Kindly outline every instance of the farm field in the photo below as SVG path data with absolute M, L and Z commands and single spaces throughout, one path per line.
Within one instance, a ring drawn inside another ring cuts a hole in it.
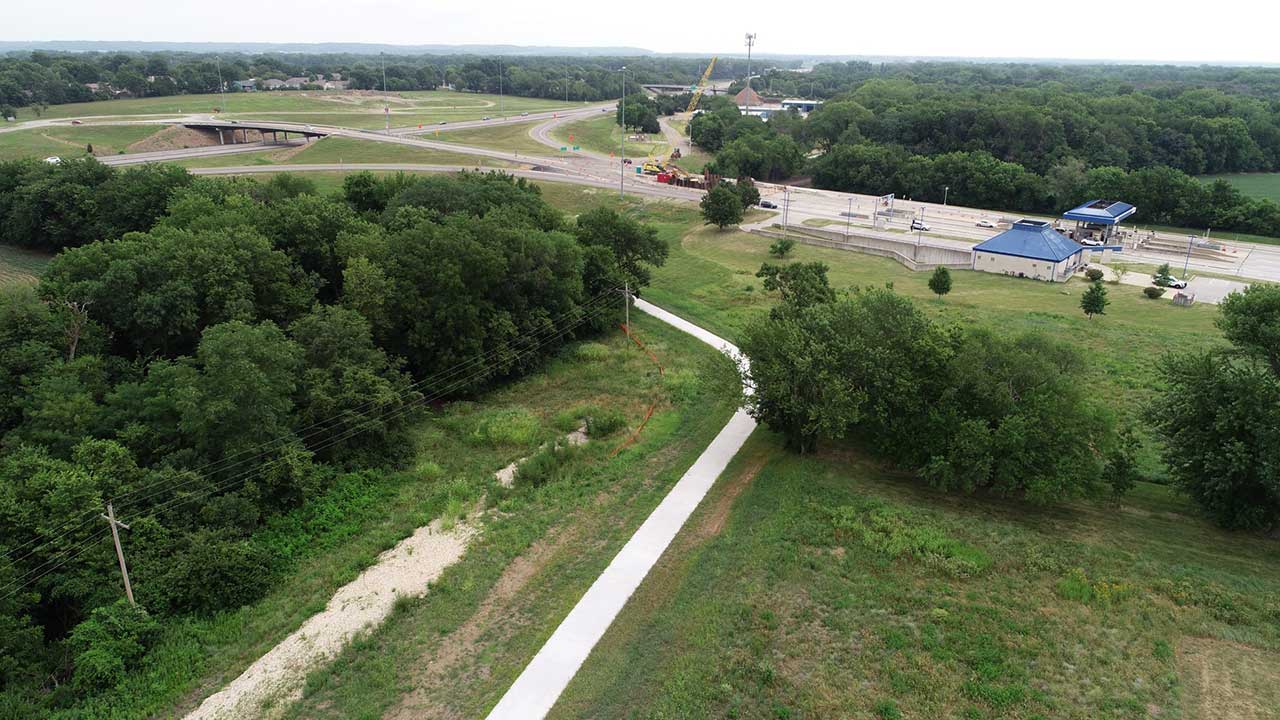
M 556 128 L 553 136 L 567 145 L 578 145 L 584 150 L 604 154 L 617 154 L 620 148 L 621 132 L 612 113 L 603 113 L 598 117 L 567 123 Z M 626 142 L 626 157 L 641 159 L 654 155 L 666 155 L 670 150 L 669 145 L 661 139 L 660 132 L 649 136 L 657 140 L 645 142 Z M 572 142 L 568 141 L 571 134 L 574 138 Z
M 5 245 L 0 245 L 0 289 L 16 285 L 30 285 L 35 283 L 51 259 L 50 255 Z
M 1269 199 L 1280 203 L 1280 173 L 1240 173 L 1234 174 L 1200 176 L 1199 179 L 1205 182 L 1211 182 L 1218 179 L 1226 180 L 1245 194 L 1253 197 Z
M 65 126 L 47 127 L 0 133 L 0 161 L 25 158 L 70 157 L 87 154 L 87 146 L 92 144 L 95 156 L 114 155 L 127 150 L 128 146 L 141 141 L 161 131 L 164 127 L 149 125 L 97 125 L 87 124 L 79 126 Z

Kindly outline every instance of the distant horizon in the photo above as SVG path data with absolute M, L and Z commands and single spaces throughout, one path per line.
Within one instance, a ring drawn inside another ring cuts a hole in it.
M 79 40 L 62 39 L 40 40 L 0 40 L 0 53 L 40 50 L 55 52 L 217 52 L 268 53 L 371 54 L 380 52 L 405 55 L 518 55 L 582 57 L 616 56 L 621 57 L 747 57 L 745 50 L 727 51 L 663 51 L 631 46 L 569 45 L 525 45 L 505 43 L 389 43 L 334 41 L 294 42 L 253 41 Z M 983 64 L 1114 65 L 1221 66 L 1226 67 L 1280 67 L 1280 61 L 1208 60 L 1176 60 L 1153 58 L 1090 58 L 977 55 L 851 54 L 764 52 L 756 50 L 751 55 L 761 60 L 809 61 L 813 63 L 854 61 L 889 62 L 964 62 Z

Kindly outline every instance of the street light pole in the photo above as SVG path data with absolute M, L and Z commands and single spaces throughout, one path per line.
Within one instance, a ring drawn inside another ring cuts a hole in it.
M 1188 272 L 1189 260 L 1192 248 L 1192 244 L 1194 240 L 1194 236 L 1188 235 L 1188 246 L 1186 256 L 1184 263 L 1184 269 L 1182 279 L 1185 280 Z
M 620 143 L 620 197 L 625 198 L 625 171 L 626 167 L 625 156 L 625 138 L 626 134 L 625 115 L 625 72 L 626 68 L 624 64 L 620 70 L 622 80 L 622 84 L 620 102 L 621 124 Z
M 848 209 L 846 213 L 846 239 L 851 233 L 851 223 L 853 200 L 852 194 L 848 199 Z
M 944 186 L 944 200 L 943 205 L 946 206 L 947 204 L 947 200 L 949 192 L 949 186 Z

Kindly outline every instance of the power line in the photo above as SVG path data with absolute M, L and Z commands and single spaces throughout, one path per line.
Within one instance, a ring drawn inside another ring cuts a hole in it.
M 261 457 L 295 440 L 304 442 L 336 427 L 340 424 L 354 421 L 376 410 L 377 400 L 370 400 L 333 416 L 316 421 L 288 433 L 189 470 L 202 476 L 225 471 Z M 73 519 L 63 524 L 53 537 L 36 537 L 7 550 L 12 555 L 35 543 L 41 545 L 12 560 L 16 564 L 65 536 L 96 522 L 96 510 L 89 510 L 80 522 Z M 401 399 L 412 391 L 427 384 L 440 382 L 475 364 L 488 361 L 507 349 L 496 348 L 408 385 L 396 399 Z M 114 501 L 129 500 L 123 506 L 133 507 L 158 494 L 152 492 L 137 500 L 127 499 L 164 485 L 166 481 L 157 481 L 114 496 Z M 617 289 L 612 287 L 576 307 L 551 318 L 552 322 L 559 322 L 580 312 L 584 312 L 612 296 Z M 548 335 L 553 336 L 562 330 L 552 327 L 535 331 L 531 336 Z M 256 450 L 256 454 L 233 461 L 237 457 Z
M 29 570 L 6 586 L 5 590 L 12 589 L 0 598 L 6 599 L 66 564 L 75 560 L 94 547 L 94 543 L 110 532 L 103 528 L 81 544 L 59 551 L 39 565 Z M 566 333 L 609 310 L 609 304 L 597 304 L 598 300 L 608 297 L 617 289 L 610 289 L 578 309 L 596 304 L 594 309 L 583 313 L 567 326 L 560 328 L 547 328 L 540 332 L 546 336 L 537 342 L 513 353 L 515 359 L 530 354 L 555 339 L 557 335 Z M 159 513 L 179 503 L 192 501 L 208 495 L 228 489 L 238 481 L 281 460 L 277 459 L 242 472 L 212 487 L 184 496 L 173 498 L 148 509 L 148 513 Z M 454 381 L 431 396 L 409 402 L 380 419 L 390 420 L 404 415 L 419 405 L 440 399 L 494 370 L 496 365 L 484 367 L 464 378 Z M 312 448 L 318 450 L 330 447 L 363 431 L 364 427 L 357 426 Z M 176 489 L 202 478 L 196 477 L 171 489 Z M 473 362 L 469 361 L 453 370 L 458 370 Z M 142 500 L 156 496 L 152 494 Z

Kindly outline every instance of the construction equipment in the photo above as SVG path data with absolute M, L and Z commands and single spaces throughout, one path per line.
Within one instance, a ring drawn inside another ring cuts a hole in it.
M 713 57 L 693 91 L 693 95 L 687 108 L 685 113 L 692 113 L 696 108 L 703 93 L 706 88 L 718 57 Z

